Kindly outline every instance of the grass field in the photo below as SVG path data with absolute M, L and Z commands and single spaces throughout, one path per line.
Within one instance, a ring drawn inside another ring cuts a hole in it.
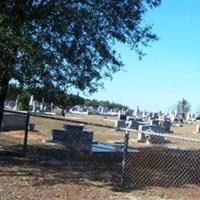
M 102 127 L 98 127 L 94 125 L 84 125 L 87 130 L 93 131 L 94 136 L 94 140 L 107 143 L 108 142 L 118 140 L 124 140 L 124 136 L 123 132 L 113 130 L 115 129 L 113 128 Z M 51 137 L 51 133 L 52 129 L 58 128 L 62 128 L 64 124 L 68 123 L 66 122 L 55 120 L 44 119 L 36 117 L 31 117 L 31 123 L 35 123 L 35 128 L 43 135 L 44 139 L 52 138 Z M 76 121 L 84 123 L 85 122 L 97 124 L 106 125 L 114 127 L 116 117 L 114 117 L 108 116 L 108 117 L 97 115 L 73 115 L 69 114 L 64 118 L 67 119 Z M 191 124 L 185 124 L 181 127 L 172 126 L 171 129 L 173 131 L 172 136 L 178 136 L 191 138 L 200 140 L 200 134 L 198 134 L 194 133 L 196 128 L 196 124 L 200 123 L 199 121 L 196 121 Z M 168 141 L 169 145 L 174 146 L 185 148 L 200 149 L 200 143 L 196 143 L 192 141 L 186 141 L 178 139 L 168 138 L 166 137 L 167 142 Z M 148 145 L 141 143 L 137 143 L 137 132 L 131 132 L 130 134 L 130 138 L 129 145 L 133 147 L 142 147 Z
M 29 143 L 41 143 L 45 141 L 51 140 L 51 135 L 52 129 L 57 129 L 62 128 L 64 124 L 68 123 L 70 122 L 55 120 L 47 119 L 34 116 L 31 117 L 29 122 L 35 124 L 35 132 L 29 132 Z M 87 130 L 93 131 L 93 136 L 96 141 L 105 143 L 109 143 L 113 141 L 119 140 L 124 141 L 124 133 L 120 131 L 117 131 L 113 128 L 104 127 L 100 127 L 93 125 L 84 125 Z M 85 122 L 93 124 L 98 124 L 110 126 L 114 127 L 114 122 L 115 124 L 116 117 L 109 116 L 93 115 L 76 115 L 68 114 L 65 118 L 60 116 L 57 117 L 62 118 L 69 120 L 77 121 L 77 124 L 84 124 Z M 196 128 L 196 124 L 200 123 L 199 121 L 196 121 L 191 124 L 185 124 L 181 127 L 172 126 L 171 129 L 173 131 L 172 136 L 177 136 L 191 138 L 200 140 L 200 134 L 194 133 Z M 187 141 L 179 139 L 164 137 L 167 141 L 167 145 L 179 147 L 183 148 L 200 149 L 200 143 L 188 140 Z M 150 146 L 147 144 L 137 142 L 137 138 L 138 132 L 131 132 L 130 135 L 129 146 L 134 147 L 143 147 Z M 23 139 L 23 131 L 17 131 L 10 133 L 11 132 L 3 133 L 6 136 L 13 137 L 17 139 Z
M 132 140 L 129 145 L 138 149 L 140 153 L 128 164 L 133 173 L 132 181 L 137 183 L 135 189 L 124 193 L 113 191 L 113 185 L 120 174 L 119 169 L 112 162 L 106 166 L 103 164 L 91 163 L 91 160 L 85 164 L 81 163 L 77 156 L 78 162 L 69 162 L 69 152 L 59 147 L 57 147 L 45 142 L 51 138 L 51 130 L 57 128 L 61 128 L 66 122 L 55 120 L 51 120 L 32 116 L 29 122 L 35 124 L 36 131 L 29 131 L 29 152 L 26 158 L 13 156 L 9 157 L 0 154 L 0 199 L 70 199 L 91 199 L 154 200 L 162 200 L 166 199 L 171 200 L 195 200 L 199 199 L 200 194 L 199 179 L 200 174 L 199 163 L 199 152 L 182 154 L 176 154 L 157 149 L 153 146 L 136 142 Z M 117 131 L 111 128 L 103 127 L 99 127 L 92 125 L 85 125 L 85 128 L 94 132 L 94 139 L 100 142 L 108 142 L 112 140 L 123 140 L 124 136 L 123 132 Z M 21 148 L 23 143 L 24 131 L 14 131 L 10 132 L 3 132 L 1 136 L 0 147 L 15 148 Z M 115 117 L 67 115 L 66 119 L 84 122 L 114 126 Z M 200 139 L 200 135 L 194 133 L 196 125 L 198 121 L 191 124 L 183 124 L 183 127 L 172 127 L 173 132 L 171 135 L 183 136 L 196 139 Z M 192 141 L 185 141 L 177 139 L 170 139 L 168 144 L 195 150 L 200 149 L 200 145 Z M 137 133 L 131 133 L 129 138 L 137 139 Z M 183 177 L 185 173 L 185 178 L 176 184 L 176 181 Z M 76 158 L 75 155 L 70 157 Z

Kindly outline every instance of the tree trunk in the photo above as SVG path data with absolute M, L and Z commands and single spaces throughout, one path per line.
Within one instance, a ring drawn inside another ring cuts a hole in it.
M 4 68 L 0 70 L 1 74 L 0 72 L 0 132 L 2 129 L 3 114 L 4 108 L 4 103 L 6 99 L 8 87 L 9 83 L 8 70 L 7 68 Z

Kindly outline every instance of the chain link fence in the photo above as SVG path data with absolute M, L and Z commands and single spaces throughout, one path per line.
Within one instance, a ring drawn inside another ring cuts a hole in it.
M 148 186 L 171 187 L 180 187 L 186 184 L 200 184 L 200 140 L 187 137 L 182 137 L 177 135 L 171 134 L 162 134 L 150 132 L 140 132 L 129 130 L 129 141 L 128 146 L 133 147 L 139 151 L 134 154 L 127 154 L 125 161 L 124 180 L 124 186 L 135 189 L 142 189 Z
M 81 177 L 85 177 L 93 181 L 102 181 L 113 186 L 119 187 L 121 183 L 121 176 L 124 145 L 124 131 L 115 131 L 114 125 L 103 124 L 101 120 L 94 123 L 90 120 L 88 122 L 81 120 L 79 116 L 68 118 L 52 116 L 41 116 L 35 114 L 31 114 L 29 124 L 30 129 L 28 136 L 28 149 L 29 155 L 35 159 L 45 160 L 48 162 L 59 162 L 66 166 L 71 170 L 79 172 Z
M 142 189 L 149 186 L 170 187 L 180 187 L 186 184 L 195 184 L 199 185 L 200 181 L 200 141 L 199 137 L 193 138 L 180 136 L 173 133 L 157 133 L 145 131 L 137 131 L 125 128 L 116 130 L 114 127 L 114 123 L 103 117 L 99 117 L 93 124 L 92 117 L 88 121 L 78 116 L 72 116 L 67 118 L 30 113 L 6 112 L 4 114 L 3 129 L 1 133 L 0 144 L 0 151 L 25 152 L 28 157 L 53 164 L 60 164 L 64 166 L 69 170 L 78 172 L 81 178 L 86 178 L 95 181 L 102 181 L 106 184 L 123 188 Z

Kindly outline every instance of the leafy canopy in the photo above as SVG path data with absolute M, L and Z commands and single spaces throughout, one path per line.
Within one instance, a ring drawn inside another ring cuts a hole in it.
M 142 25 L 143 17 L 148 8 L 154 8 L 160 4 L 160 0 L 63 0 L 0 0 L 0 71 L 2 75 L 5 70 L 8 73 L 9 79 L 17 80 L 20 86 L 27 87 L 41 87 L 48 86 L 65 90 L 70 87 L 74 87 L 83 90 L 87 90 L 92 93 L 102 84 L 101 79 L 108 77 L 112 78 L 112 74 L 120 70 L 123 66 L 119 56 L 113 47 L 116 41 L 127 44 L 141 56 L 143 54 L 141 50 L 142 46 L 146 46 L 152 41 L 156 39 L 156 35 L 152 33 L 151 26 Z

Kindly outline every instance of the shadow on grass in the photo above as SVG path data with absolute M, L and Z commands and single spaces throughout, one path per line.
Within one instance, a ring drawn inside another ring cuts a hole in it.
M 66 149 L 59 146 L 41 145 L 29 145 L 26 157 L 21 156 L 15 153 L 13 155 L 10 151 L 9 155 L 0 153 L 0 169 L 4 169 L 6 170 L 0 171 L 0 176 L 26 176 L 30 177 L 34 180 L 32 184 L 34 186 L 43 186 L 48 185 L 75 183 L 85 185 L 91 185 L 101 187 L 108 186 L 113 190 L 118 191 L 124 191 L 128 192 L 135 189 L 143 189 L 150 186 L 167 187 L 181 187 L 186 184 L 191 184 L 200 185 L 200 150 L 176 150 L 150 147 L 138 148 L 138 153 L 128 155 L 126 164 L 125 165 L 124 182 L 125 188 L 123 190 L 119 187 L 121 183 L 121 167 L 122 155 L 116 154 L 88 154 L 66 150 Z
M 21 154 L 11 151 L 0 152 L 0 165 L 2 170 L 0 170 L 0 176 L 25 176 L 29 177 L 33 180 L 32 185 L 35 186 L 45 186 L 59 184 L 65 184 L 73 182 L 74 183 L 86 185 L 91 185 L 101 187 L 108 186 L 115 190 L 119 187 L 120 182 L 121 168 L 121 162 L 122 156 L 118 155 L 112 155 L 106 156 L 102 154 L 97 155 L 80 153 L 72 151 L 67 150 L 56 146 L 38 145 L 28 145 L 28 151 L 25 157 Z M 17 149 L 18 146 L 13 147 L 13 149 Z

